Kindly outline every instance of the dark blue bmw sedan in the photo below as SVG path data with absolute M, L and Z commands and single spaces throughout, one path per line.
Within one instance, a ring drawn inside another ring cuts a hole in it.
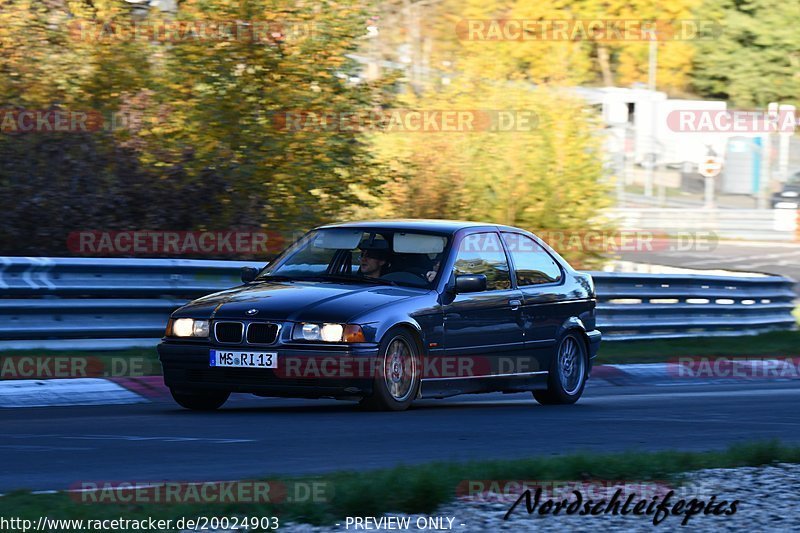
M 261 271 L 249 267 L 242 270 L 242 285 L 198 299 L 173 312 L 158 350 L 166 383 L 177 403 L 189 409 L 208 410 L 221 407 L 233 391 L 265 396 L 355 399 L 367 408 L 404 411 L 416 398 L 441 398 L 464 393 L 530 391 L 541 404 L 569 404 L 581 397 L 602 337 L 596 328 L 595 293 L 591 276 L 576 271 L 535 235 L 517 228 L 483 223 L 430 220 L 383 220 L 326 225 L 309 232 Z

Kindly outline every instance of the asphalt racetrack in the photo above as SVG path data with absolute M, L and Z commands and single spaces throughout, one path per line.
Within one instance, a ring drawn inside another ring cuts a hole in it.
M 460 460 L 552 455 L 579 450 L 603 451 L 676 449 L 691 450 L 719 449 L 736 442 L 776 438 L 788 443 L 800 443 L 800 419 L 797 415 L 800 389 L 794 382 L 633 387 L 590 386 L 579 403 L 573 406 L 540 407 L 527 395 L 490 394 L 417 402 L 410 411 L 401 413 L 361 412 L 350 402 L 266 399 L 243 395 L 234 396 L 222 410 L 210 413 L 187 412 L 167 401 L 136 405 L 13 409 L 0 411 L 0 451 L 6 459 L 0 472 L 0 494 L 16 489 L 63 490 L 85 481 L 215 481 L 309 474 L 346 469 L 369 469 L 440 460 Z

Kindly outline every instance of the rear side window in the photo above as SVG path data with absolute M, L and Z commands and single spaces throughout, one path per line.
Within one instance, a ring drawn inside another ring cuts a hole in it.
M 510 252 L 515 266 L 517 286 L 526 286 L 558 282 L 561 278 L 561 269 L 552 257 L 537 243 L 531 238 L 521 234 L 504 232 L 503 237 Z
M 484 274 L 487 279 L 487 290 L 502 290 L 511 288 L 508 262 L 498 235 L 494 233 L 480 233 L 466 236 L 460 243 L 454 267 L 455 275 L 472 274 Z

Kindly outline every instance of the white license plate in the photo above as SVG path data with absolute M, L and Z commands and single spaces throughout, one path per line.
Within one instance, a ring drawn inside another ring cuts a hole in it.
M 277 362 L 278 354 L 274 352 L 248 352 L 238 351 L 216 350 L 211 349 L 210 352 L 210 366 L 225 367 L 266 368 L 277 368 Z

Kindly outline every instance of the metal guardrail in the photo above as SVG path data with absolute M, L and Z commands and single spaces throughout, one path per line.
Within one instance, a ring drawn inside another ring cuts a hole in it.
M 797 321 L 792 314 L 796 295 L 793 291 L 794 280 L 781 276 L 718 276 L 691 274 L 664 274 L 592 272 L 597 294 L 598 326 L 606 339 L 619 340 L 651 338 L 748 335 L 776 329 L 793 329 Z
M 0 349 L 118 349 L 156 345 L 163 332 L 169 313 L 190 299 L 240 284 L 239 269 L 243 266 L 262 266 L 253 262 L 158 259 L 33 258 L 0 257 Z M 794 327 L 792 280 L 781 276 L 739 277 L 672 274 L 668 275 L 592 272 L 597 287 L 599 327 L 608 340 L 719 335 L 739 335 Z
M 0 257 L 0 349 L 112 349 L 154 346 L 163 333 L 167 317 L 173 310 L 194 298 L 240 284 L 239 269 L 243 266 L 263 266 L 263 263 L 201 260 L 159 259 L 38 258 Z

